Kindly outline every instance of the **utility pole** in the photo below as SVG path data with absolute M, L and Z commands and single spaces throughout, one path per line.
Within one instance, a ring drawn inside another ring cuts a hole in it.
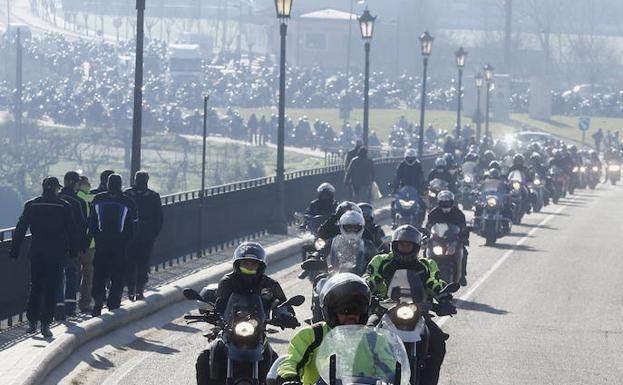
M 136 0 L 137 18 L 136 60 L 135 65 L 134 103 L 133 117 L 132 142 L 131 164 L 130 177 L 133 185 L 134 179 L 135 173 L 141 168 L 141 144 L 142 116 L 143 86 L 143 62 L 144 40 L 144 16 L 146 0 Z
M 21 30 L 18 26 L 16 37 L 16 84 L 15 107 L 16 136 L 18 145 L 22 143 L 23 130 L 22 117 L 22 105 L 23 83 L 22 79 L 23 73 L 23 68 L 21 36 Z
M 505 32 L 504 55 L 504 69 L 507 73 L 512 75 L 512 70 L 511 65 L 512 61 L 511 54 L 511 46 L 512 24 L 512 0 L 505 0 Z

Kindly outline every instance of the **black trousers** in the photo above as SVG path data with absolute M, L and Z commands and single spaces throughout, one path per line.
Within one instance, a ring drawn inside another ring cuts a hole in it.
M 225 384 L 227 373 L 227 350 L 222 340 L 218 339 L 211 342 L 208 348 L 201 353 L 198 358 L 196 364 L 196 373 L 197 385 L 221 385 Z M 278 356 L 269 346 L 264 350 L 264 357 L 259 366 L 259 375 L 260 383 L 264 383 L 271 366 Z M 234 368 L 234 375 L 251 376 L 250 366 L 241 365 Z
M 125 278 L 129 295 L 133 295 L 139 292 L 142 292 L 147 282 L 150 269 L 150 259 L 154 244 L 153 238 L 148 240 L 135 240 L 131 242 L 128 248 L 127 254 Z
M 435 322 L 431 318 L 426 318 L 426 324 L 429 330 L 429 358 L 426 360 L 424 369 L 422 375 L 421 385 L 435 385 L 438 383 L 441 367 L 445 357 L 446 351 L 446 342 L 447 336 Z
M 101 306 L 105 301 L 109 309 L 115 309 L 120 307 L 121 299 L 124 287 L 124 278 L 126 258 L 126 244 L 122 242 L 105 242 L 97 241 L 94 262 L 93 282 L 92 293 L 96 306 Z M 110 289 L 107 296 L 106 287 L 109 281 L 111 282 Z
M 51 264 L 31 261 L 31 275 L 30 290 L 27 309 L 27 317 L 30 322 L 40 321 L 43 323 L 50 323 L 54 315 L 58 291 L 62 284 L 64 269 L 63 264 L 59 263 Z

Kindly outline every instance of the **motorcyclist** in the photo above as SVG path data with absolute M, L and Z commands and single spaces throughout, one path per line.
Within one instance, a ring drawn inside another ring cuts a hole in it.
M 324 240 L 328 240 L 340 234 L 340 229 L 338 223 L 339 220 L 344 213 L 348 211 L 353 210 L 357 211 L 361 214 L 361 209 L 353 202 L 348 201 L 344 201 L 337 206 L 333 215 L 330 216 L 319 228 L 317 232 L 316 236 Z
M 433 226 L 440 223 L 451 224 L 458 226 L 461 230 L 461 235 L 460 233 L 464 248 L 464 253 L 462 269 L 462 276 L 459 283 L 463 286 L 467 286 L 466 277 L 466 273 L 468 252 L 467 247 L 469 244 L 469 231 L 467 228 L 466 219 L 464 214 L 455 203 L 455 199 L 454 195 L 451 191 L 445 190 L 438 194 L 438 206 L 431 211 L 428 215 L 428 219 L 426 225 L 426 229 L 430 231 Z
M 335 190 L 334 186 L 329 183 L 324 182 L 317 189 L 318 198 L 311 202 L 305 213 L 307 215 L 311 217 L 316 216 L 329 216 L 334 213 L 337 205 L 337 203 L 334 198 L 335 194 Z
M 413 270 L 417 272 L 425 286 L 428 301 L 432 303 L 433 299 L 437 299 L 441 306 L 449 310 L 448 314 L 456 311 L 451 303 L 451 296 L 438 296 L 445 284 L 439 277 L 439 273 L 437 265 L 434 261 L 419 257 L 422 240 L 422 234 L 414 227 L 410 225 L 403 225 L 396 229 L 392 235 L 391 252 L 375 256 L 369 264 L 364 278 L 368 283 L 373 294 L 380 299 L 385 299 L 388 295 L 387 290 L 395 271 L 401 269 Z M 429 337 L 428 358 L 424 369 L 421 385 L 437 384 L 439 376 L 440 369 L 444 359 L 446 349 L 445 344 L 446 336 L 440 328 L 434 323 L 430 317 L 426 317 L 426 324 L 429 329 Z
M 316 353 L 324 338 L 332 328 L 343 325 L 365 325 L 368 319 L 371 296 L 369 287 L 363 279 L 354 274 L 348 273 L 339 273 L 331 277 L 324 285 L 320 295 L 320 299 L 323 321 L 299 330 L 290 341 L 286 358 L 281 363 L 278 368 L 277 383 L 281 385 L 309 385 L 316 384 L 320 378 L 316 364 Z
M 365 226 L 365 221 L 361 213 L 357 211 L 351 210 L 344 213 L 340 218 L 339 222 L 340 234 L 331 239 L 327 244 L 328 252 L 328 262 L 333 270 L 339 270 L 349 264 L 353 266 L 345 267 L 359 275 L 363 274 L 369 261 L 376 253 L 376 248 L 372 241 L 362 238 Z
M 417 157 L 417 153 L 415 149 L 409 148 L 404 152 L 404 160 L 399 165 L 396 171 L 396 174 L 392 186 L 394 192 L 404 186 L 413 186 L 418 192 L 422 192 L 424 189 L 424 175 L 421 164 Z
M 515 154 L 513 158 L 513 165 L 509 169 L 509 174 L 514 171 L 518 171 L 522 174 L 523 178 L 523 182 L 521 186 L 521 193 L 522 201 L 525 202 L 526 208 L 526 213 L 529 214 L 531 213 L 530 197 L 530 193 L 527 187 L 526 183 L 533 181 L 534 178 L 530 170 L 525 164 L 525 157 L 521 154 Z
M 448 183 L 448 188 L 452 191 L 456 190 L 456 182 L 454 177 L 450 173 L 447 167 L 447 161 L 442 157 L 435 159 L 435 167 L 428 175 L 427 182 L 429 183 L 435 179 L 440 179 Z
M 362 212 L 365 222 L 365 226 L 363 236 L 364 239 L 369 240 L 373 243 L 377 250 L 383 246 L 383 238 L 385 237 L 385 233 L 381 226 L 375 223 L 375 216 L 374 209 L 372 205 L 368 203 L 363 202 L 358 204 L 359 208 L 363 211 Z
M 458 181 L 461 176 L 461 170 L 453 154 L 451 153 L 445 153 L 442 157 L 446 160 L 447 168 L 452 180 L 449 183 L 450 186 L 458 186 Z
M 502 214 L 508 221 L 512 220 L 513 212 L 512 214 L 512 209 L 508 195 L 509 194 L 508 185 L 505 183 L 499 183 L 497 192 L 502 198 L 503 206 L 502 210 Z M 485 178 L 482 183 L 484 184 L 489 180 L 496 180 L 504 182 L 504 180 L 499 169 L 493 168 L 486 173 Z M 478 215 L 478 213 L 475 214 Z
M 274 301 L 285 302 L 286 297 L 279 283 L 265 275 L 266 263 L 266 253 L 264 249 L 259 243 L 245 242 L 237 247 L 233 256 L 233 272 L 226 275 L 220 280 L 216 294 L 215 309 L 222 317 L 227 307 L 229 299 L 232 294 L 247 295 L 261 295 L 265 313 L 269 314 Z M 200 354 L 196 363 L 196 377 L 198 385 L 216 385 L 225 383 L 227 364 L 227 353 L 225 343 L 220 337 L 210 342 L 209 347 Z M 265 378 L 271 363 L 277 357 L 269 345 L 264 352 L 264 359 L 260 363 L 260 378 Z M 294 316 L 291 308 L 279 316 L 285 325 L 294 327 L 298 326 L 298 322 Z M 266 292 L 272 294 L 267 296 Z

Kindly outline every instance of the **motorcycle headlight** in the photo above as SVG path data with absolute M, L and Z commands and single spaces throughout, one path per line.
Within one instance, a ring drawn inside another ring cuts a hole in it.
M 464 181 L 466 183 L 472 183 L 473 181 L 473 177 L 471 176 L 465 176 Z
M 433 254 L 440 256 L 444 254 L 444 250 L 442 246 L 434 246 L 432 250 L 433 252 Z
M 585 166 L 581 166 L 583 167 L 580 167 L 580 171 L 583 173 L 586 172 L 587 168 Z
M 494 197 L 490 197 L 488 198 L 487 199 L 487 206 L 489 206 L 491 208 L 496 207 L 498 203 L 498 199 Z
M 234 332 L 237 336 L 244 337 L 248 337 L 252 336 L 255 332 L 255 328 L 256 328 L 254 324 L 248 321 L 243 321 L 235 325 Z
M 399 203 L 402 207 L 406 209 L 410 209 L 415 203 L 415 200 L 405 200 L 401 199 L 400 198 Z
M 429 191 L 428 195 L 430 196 L 428 197 L 435 198 L 436 198 L 437 194 L 433 191 Z
M 573 168 L 572 172 L 576 173 L 580 170 L 579 169 L 577 166 Z
M 408 320 L 412 319 L 415 315 L 415 313 L 414 309 L 410 306 L 400 306 L 396 311 L 396 317 L 402 320 Z
M 541 185 L 541 181 L 539 179 L 535 179 L 533 183 L 534 183 L 535 186 L 539 186 Z
M 595 166 L 592 168 L 593 172 L 598 172 L 599 170 L 600 169 L 596 166 Z
M 321 250 L 325 247 L 326 243 L 325 239 L 319 238 L 315 241 L 314 245 L 317 251 Z
M 618 165 L 609 165 L 608 170 L 611 171 L 617 172 L 620 171 L 620 166 Z
M 513 182 L 512 184 L 512 188 L 515 190 L 520 190 L 521 188 L 521 184 L 518 182 Z

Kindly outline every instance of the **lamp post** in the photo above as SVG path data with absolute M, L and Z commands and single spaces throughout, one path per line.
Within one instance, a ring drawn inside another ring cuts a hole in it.
M 144 34 L 144 16 L 146 0 L 136 0 L 137 18 L 136 60 L 135 65 L 134 103 L 133 110 L 132 143 L 130 179 L 133 185 L 136 172 L 140 169 L 141 159 L 141 140 L 142 118 L 143 84 L 143 56 Z
M 455 53 L 456 59 L 456 63 L 458 70 L 458 81 L 457 96 L 458 102 L 457 109 L 456 140 L 458 145 L 460 140 L 461 130 L 461 121 L 462 99 L 462 84 L 463 70 L 465 63 L 466 57 L 468 53 L 463 49 L 465 48 L 461 47 Z
M 493 74 L 494 68 L 489 64 L 484 65 L 484 70 L 486 85 L 486 102 L 485 125 L 485 137 L 489 140 L 490 135 L 490 131 L 489 127 L 490 123 L 490 96 L 491 86 L 493 79 Z
M 479 143 L 481 138 L 482 121 L 481 100 L 481 92 L 483 85 L 484 79 L 481 73 L 478 73 L 475 77 L 475 81 L 477 92 L 477 106 L 476 117 L 477 115 L 476 122 L 477 126 L 476 137 L 477 143 Z
M 274 222 L 271 227 L 272 232 L 278 234 L 287 234 L 287 225 L 285 209 L 285 155 L 284 151 L 285 147 L 285 96 L 286 48 L 287 22 L 291 14 L 292 4 L 293 0 L 275 0 L 275 5 L 277 16 L 280 21 L 280 36 L 281 40 L 280 53 L 279 105 L 278 110 L 278 127 L 277 160 L 276 178 L 275 180 L 277 192 L 277 208 Z
M 423 155 L 424 137 L 425 108 L 426 104 L 426 90 L 427 78 L 428 60 L 432 52 L 432 47 L 434 39 L 428 32 L 424 32 L 420 37 L 421 48 L 421 52 L 423 57 L 423 73 L 422 86 L 421 101 L 420 122 L 419 133 L 418 154 L 420 157 Z
M 369 126 L 369 87 L 370 65 L 370 51 L 371 41 L 373 36 L 374 24 L 376 18 L 371 15 L 367 8 L 359 19 L 361 34 L 363 41 L 364 39 L 365 55 L 365 70 L 364 93 L 363 130 L 363 145 L 367 147 L 368 146 Z

